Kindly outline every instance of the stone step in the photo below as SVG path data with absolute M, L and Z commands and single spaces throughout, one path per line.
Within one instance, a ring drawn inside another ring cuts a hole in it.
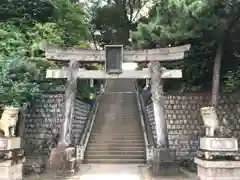
M 97 139 L 101 138 L 101 139 L 105 138 L 103 139 L 119 140 L 127 140 L 131 139 L 136 140 L 141 140 L 139 139 L 143 140 L 144 138 L 144 136 L 142 135 L 134 135 L 136 136 L 129 135 L 125 136 L 121 135 L 123 136 L 119 135 L 111 135 L 111 136 L 110 138 L 108 133 L 108 135 L 106 134 L 99 134 L 101 135 L 90 136 L 90 139 Z
M 84 163 L 91 164 L 145 164 L 146 162 L 146 160 L 144 159 L 86 159 L 85 158 Z
M 117 146 L 113 147 L 109 146 L 93 146 L 89 145 L 87 148 L 87 151 L 125 151 L 130 152 L 141 151 L 145 151 L 145 146 L 135 147 L 137 146 Z
M 113 122 L 113 121 L 117 123 L 124 122 L 126 122 L 136 124 L 139 120 L 136 116 L 135 118 L 135 114 L 134 116 L 120 117 L 116 117 L 112 116 L 107 119 L 109 121 Z M 101 119 L 97 122 L 95 123 L 101 122 L 101 120 L 104 121 L 104 119 Z
M 143 143 L 117 143 L 113 142 L 109 143 L 99 142 L 89 142 L 88 145 L 90 147 L 95 147 L 93 148 L 97 147 L 99 148 L 103 147 L 114 148 L 121 148 L 125 147 L 128 148 L 132 147 L 136 148 L 143 147 L 145 148 L 145 143 L 141 142 Z
M 139 118 L 140 118 L 137 106 L 137 101 L 135 93 L 113 93 L 109 94 L 104 94 L 97 113 L 95 123 L 89 141 L 85 154 L 85 163 L 122 163 L 128 164 L 130 163 L 137 164 L 141 164 L 145 163 L 145 144 L 140 122 Z M 124 91 L 126 87 L 129 92 L 129 86 L 135 92 L 133 81 L 129 80 L 119 81 L 110 81 L 109 87 L 120 92 L 123 87 Z M 124 83 L 121 85 L 117 84 L 119 83 Z
M 138 128 L 133 127 L 130 125 L 128 126 L 131 126 L 126 128 L 125 126 L 125 129 L 119 129 L 119 127 L 124 127 L 124 125 L 119 125 L 117 126 L 101 127 L 94 128 L 94 130 L 93 131 L 97 133 L 97 132 L 101 133 L 100 132 L 104 134 L 109 133 L 134 133 L 141 132 L 141 128 L 140 127 Z M 133 128 L 130 128 L 131 127 Z
M 117 123 L 112 124 L 107 122 L 104 122 L 107 124 L 103 125 L 104 124 L 96 126 L 95 124 L 94 129 L 95 130 L 97 131 L 105 129 L 112 130 L 107 128 L 111 128 L 110 127 L 121 132 L 122 131 L 127 131 L 125 130 L 132 132 L 137 132 L 142 128 L 139 125 L 135 126 L 137 125 L 132 125 L 126 122 L 127 123 L 115 124 Z M 124 127 L 124 129 L 122 128 L 118 128 L 120 127 Z
M 139 122 L 132 123 L 132 122 L 125 121 L 124 123 L 124 121 L 120 122 L 111 122 L 116 120 L 107 120 L 103 122 L 98 122 L 94 124 L 94 128 L 107 127 L 118 127 L 118 125 L 121 125 L 125 127 L 125 128 L 129 128 L 132 127 L 134 129 L 140 129 L 141 126 L 137 123 Z
M 109 125 L 94 127 L 94 131 L 97 132 L 101 131 L 104 132 L 104 130 L 110 131 L 111 132 L 115 132 L 114 130 L 116 130 L 116 132 L 129 132 L 135 133 L 140 131 L 141 129 L 140 125 L 139 127 L 136 127 L 130 124 L 126 123 L 124 123 L 128 125 L 121 124 L 113 125 Z M 120 130 L 119 127 L 124 127 L 124 129 L 121 128 Z
M 122 143 L 124 144 L 116 143 L 89 143 L 88 146 L 91 147 L 136 147 L 134 148 L 139 147 L 145 147 L 145 146 L 144 142 L 140 143 L 133 143 L 135 144 L 131 143 Z
M 110 124 L 113 125 L 123 124 L 123 122 L 125 125 L 129 125 L 130 124 L 135 126 L 137 127 L 141 126 L 138 124 L 139 120 L 137 119 L 135 120 L 134 118 L 134 120 L 131 118 L 117 119 L 109 116 L 108 119 L 101 119 L 96 122 L 95 121 L 95 125 L 103 125 L 100 123 L 105 122 L 109 123 L 107 124 L 103 124 L 106 126 Z M 124 123 L 129 123 L 127 124 Z
M 110 117 L 111 118 L 109 118 L 106 120 L 101 120 L 107 122 L 109 123 L 104 125 L 106 126 L 110 124 L 112 125 L 116 124 L 115 125 L 119 124 L 126 123 L 133 125 L 137 127 L 139 126 L 137 118 L 136 120 L 132 120 L 131 118 L 118 119 Z M 99 121 L 94 124 L 97 125 L 102 125 L 101 122 L 101 121 L 100 119 Z
M 114 135 L 117 134 L 115 135 L 121 134 L 126 136 L 130 136 L 132 134 L 142 134 L 140 130 L 136 131 L 135 129 L 135 131 L 131 130 L 133 131 L 128 130 L 130 131 L 124 130 L 119 130 L 115 129 L 115 132 L 112 128 L 111 130 L 103 130 L 99 131 L 98 129 L 98 131 L 94 131 L 94 133 L 102 134 L 106 135 L 106 134 L 110 135 Z
M 134 141 L 139 140 L 144 141 L 144 137 L 142 136 L 114 136 L 110 137 L 108 136 L 101 135 L 97 136 L 93 136 L 89 139 L 91 140 L 96 141 L 100 140 L 98 141 L 105 139 L 103 140 L 117 141 L 115 142 L 119 141 L 122 141 L 127 140 L 125 141 L 132 140 Z
M 89 143 L 103 143 L 110 144 L 114 143 L 123 144 L 130 143 L 135 144 L 135 143 L 139 144 L 137 143 L 143 143 L 144 145 L 144 140 L 142 139 L 133 140 L 135 139 L 129 139 L 117 140 L 107 139 L 99 137 L 101 139 L 90 139 Z
M 125 140 L 127 139 L 123 140 L 113 140 L 106 138 L 96 139 L 98 140 L 94 139 L 91 139 L 90 137 L 89 142 L 89 143 L 93 143 L 106 144 L 111 144 L 109 145 L 113 144 L 111 145 L 116 144 L 134 144 L 132 145 L 137 144 L 143 144 L 145 143 L 143 139 L 139 139 L 135 140 L 133 139 Z M 111 138 L 110 136 L 109 138 Z
M 121 111 L 117 111 L 117 107 L 115 110 L 114 112 L 114 110 L 110 112 L 108 112 L 108 115 L 111 115 L 107 117 L 109 117 L 109 120 L 124 121 L 134 122 L 138 122 L 139 121 L 137 112 L 132 113 L 132 108 L 127 107 L 129 108 L 127 109 L 123 109 L 123 107 L 120 108 Z M 122 113 L 124 112 L 124 114 L 120 114 Z M 118 106 L 117 104 L 116 106 Z M 103 120 L 102 118 L 101 120 Z
M 87 152 L 85 155 L 86 160 L 87 159 L 145 159 L 145 154 L 139 154 L 141 155 L 135 154 L 136 155 L 120 154 L 100 154 L 102 155 L 98 154 L 92 154 L 90 156 Z
M 133 147 L 136 146 L 134 147 L 144 146 L 145 148 L 145 143 L 142 141 L 136 142 L 126 141 L 128 142 L 123 141 L 121 142 L 109 141 L 107 142 L 103 140 L 101 141 L 89 141 L 88 145 L 91 146 L 91 145 L 102 146 L 102 145 L 105 146 L 103 145 L 110 147 L 114 147 L 114 146 L 118 147 L 127 146 Z
M 119 132 L 113 132 L 112 131 L 111 136 L 119 137 L 120 136 L 142 136 L 144 135 L 140 132 L 127 133 Z M 106 134 L 103 132 L 99 132 L 93 131 L 91 135 L 92 136 L 98 136 L 102 134 Z M 106 135 L 109 136 L 109 135 L 110 134 Z
M 136 155 L 140 155 L 145 156 L 145 152 L 144 150 L 140 151 L 122 151 L 124 150 L 112 151 L 108 150 L 104 151 L 99 150 L 95 149 L 96 150 L 88 150 L 86 154 L 87 155 L 96 155 L 96 154 L 101 156 L 104 155 L 117 155 L 115 154 L 120 155 L 131 155 L 135 156 Z

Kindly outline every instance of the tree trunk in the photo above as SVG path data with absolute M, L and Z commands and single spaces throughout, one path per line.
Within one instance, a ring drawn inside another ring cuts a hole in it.
M 223 42 L 220 42 L 220 43 L 217 48 L 216 54 L 214 62 L 213 77 L 212 95 L 212 106 L 216 107 L 218 104 L 219 89 L 220 79 L 220 75 L 221 63 L 223 52 Z

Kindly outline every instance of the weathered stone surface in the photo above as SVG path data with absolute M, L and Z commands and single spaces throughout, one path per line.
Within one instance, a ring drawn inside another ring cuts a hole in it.
M 23 165 L 21 162 L 20 164 L 10 165 L 11 166 L 5 165 L 0 164 L 0 179 L 3 180 L 21 180 L 22 178 L 22 171 Z
M 180 171 L 180 164 L 176 162 L 176 150 L 168 148 L 154 148 L 153 151 L 152 170 L 153 174 L 159 176 L 170 176 L 178 174 Z
M 201 132 L 201 127 L 203 124 L 200 114 L 200 109 L 201 107 L 210 105 L 211 96 L 204 94 L 165 94 L 164 101 L 165 114 L 168 125 L 168 135 L 170 147 L 177 148 L 177 158 L 183 158 L 187 156 L 194 156 L 199 144 L 199 135 Z M 50 94 L 44 95 L 36 101 L 30 111 L 26 115 L 24 136 L 25 144 L 25 148 L 27 155 L 38 153 L 44 149 L 42 145 L 49 139 L 53 140 L 56 135 L 59 131 L 60 124 L 64 117 L 63 115 L 64 109 L 63 105 L 64 101 L 64 94 Z M 219 102 L 218 111 L 218 117 L 220 121 L 225 117 L 232 124 L 234 124 L 233 132 L 234 136 L 240 137 L 240 98 L 236 94 L 231 96 L 221 96 Z M 75 144 L 80 140 L 84 125 L 87 119 L 90 106 L 77 99 L 75 105 L 72 135 L 75 139 L 73 143 Z M 152 129 L 156 139 L 156 135 L 154 117 L 152 104 L 147 106 L 147 111 L 149 119 L 149 123 Z
M 208 161 L 195 158 L 195 163 L 197 164 L 198 170 L 198 176 L 199 180 L 239 180 L 240 178 L 240 162 L 238 161 Z
M 0 151 L 3 150 L 7 150 L 20 149 L 21 139 L 20 137 L 14 137 L 10 138 L 0 138 Z
M 60 125 L 64 118 L 64 94 L 47 94 L 49 95 L 44 95 L 36 101 L 30 109 L 30 110 L 26 112 L 24 135 L 23 134 L 24 142 L 24 147 L 27 156 L 38 155 L 44 154 L 48 153 L 50 146 L 56 146 L 56 137 L 59 132 Z M 90 110 L 90 105 L 87 104 L 76 98 L 76 102 L 74 108 L 74 118 L 72 124 L 72 138 L 74 144 L 76 140 L 79 141 L 82 132 Z
M 176 162 L 160 162 L 156 163 L 153 163 L 152 166 L 152 171 L 155 176 L 174 176 L 180 173 L 180 167 L 178 163 Z
M 31 156 L 32 155 L 40 154 L 49 150 L 46 144 L 49 140 L 53 140 L 57 135 L 59 131 L 60 125 L 60 124 L 63 120 L 64 116 L 63 117 L 64 105 L 64 95 L 62 94 L 50 94 L 48 95 L 44 95 L 37 100 L 36 101 L 29 109 L 26 113 L 25 120 L 25 125 L 23 139 L 24 137 L 24 146 L 26 154 L 27 155 Z
M 205 94 L 201 93 L 197 94 L 169 94 L 165 93 L 164 104 L 165 116 L 167 121 L 169 144 L 169 146 L 177 149 L 177 158 L 184 158 L 187 156 L 194 156 L 197 149 L 199 145 L 199 136 L 202 132 L 203 122 L 201 118 L 200 112 L 200 108 L 205 106 L 209 106 L 211 97 L 210 94 Z M 234 128 L 233 130 L 232 128 L 234 136 L 240 137 L 240 100 L 239 95 L 229 95 L 228 97 L 224 96 L 220 96 L 219 105 L 217 111 L 218 117 L 221 122 L 223 118 L 229 121 L 230 126 L 232 123 Z M 153 105 L 149 104 L 146 108 L 148 113 L 149 123 L 151 127 L 156 141 L 156 135 L 154 117 L 153 109 Z

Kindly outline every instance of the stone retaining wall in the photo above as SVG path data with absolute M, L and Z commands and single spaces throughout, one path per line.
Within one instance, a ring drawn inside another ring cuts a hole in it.
M 178 158 L 183 158 L 190 155 L 193 155 L 198 147 L 198 141 L 199 133 L 201 133 L 201 128 L 203 124 L 200 114 L 200 108 L 204 106 L 210 105 L 211 96 L 208 94 L 165 94 L 165 117 L 167 120 L 168 125 L 169 141 L 170 146 L 178 149 Z M 234 125 L 233 132 L 234 130 L 234 135 L 240 138 L 240 100 L 239 95 L 229 95 L 227 96 L 221 96 L 220 99 L 218 109 L 218 116 L 221 121 L 225 117 L 230 123 Z M 148 116 L 155 138 L 156 142 L 156 135 L 154 118 L 153 109 L 153 104 L 148 104 L 147 109 Z
M 170 146 L 178 149 L 178 158 L 188 156 L 192 152 L 196 152 L 198 145 L 198 134 L 203 123 L 201 119 L 199 109 L 201 107 L 209 105 L 211 97 L 209 94 L 165 94 L 165 114 L 168 124 L 169 142 Z M 64 117 L 64 94 L 53 94 L 51 95 L 44 95 L 36 101 L 25 116 L 24 145 L 27 155 L 31 155 L 33 153 L 41 153 L 44 148 L 40 147 L 48 140 L 53 140 L 57 133 L 59 132 L 60 124 Z M 234 124 L 234 135 L 240 138 L 240 96 L 236 95 L 229 96 L 221 96 L 219 103 L 218 111 L 219 119 L 226 118 L 230 123 Z M 85 125 L 89 112 L 90 106 L 78 99 L 77 99 L 75 104 L 72 136 L 75 138 L 73 143 L 78 143 Z M 149 121 L 156 139 L 155 125 L 152 104 L 147 106 Z
M 60 126 L 64 118 L 64 94 L 47 94 L 49 95 L 44 95 L 36 101 L 26 114 L 25 116 L 24 131 L 23 137 L 24 141 L 24 147 L 26 151 L 26 155 L 30 156 L 34 154 L 35 155 L 45 153 L 48 151 L 48 146 L 43 146 L 48 142 L 55 143 L 56 137 L 59 132 Z M 73 129 L 72 129 L 74 137 L 79 138 L 80 135 L 83 128 L 83 125 L 87 118 L 88 113 L 90 109 L 89 105 L 80 101 L 78 98 L 75 105 L 73 125 Z M 76 123 L 79 122 L 80 126 Z

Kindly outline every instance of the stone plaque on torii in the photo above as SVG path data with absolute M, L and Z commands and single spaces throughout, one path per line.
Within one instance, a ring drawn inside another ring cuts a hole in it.
M 45 57 L 50 60 L 70 62 L 70 67 L 59 69 L 47 69 L 46 78 L 52 78 L 56 79 L 63 78 L 68 79 L 65 94 L 66 99 L 65 106 L 65 117 L 61 127 L 59 143 L 58 145 L 62 147 L 67 147 L 70 143 L 71 125 L 74 100 L 76 93 L 77 78 L 84 79 L 151 79 L 152 89 L 152 95 L 155 119 L 157 140 L 157 148 L 164 149 L 163 156 L 159 157 L 161 159 L 165 157 L 167 152 L 173 152 L 168 150 L 168 143 L 167 124 L 164 116 L 163 103 L 163 89 L 162 78 L 182 78 L 182 70 L 180 69 L 168 70 L 161 66 L 160 62 L 170 62 L 183 59 L 185 51 L 189 51 L 190 45 L 185 45 L 176 47 L 142 50 L 123 50 L 123 45 L 107 45 L 104 50 L 92 50 L 66 49 L 62 49 L 50 47 L 45 47 Z M 149 62 L 148 69 L 138 70 L 122 70 L 122 62 Z M 97 63 L 105 62 L 105 70 L 86 70 L 77 68 L 78 62 L 83 63 Z M 159 156 L 160 151 L 156 151 L 155 155 Z

